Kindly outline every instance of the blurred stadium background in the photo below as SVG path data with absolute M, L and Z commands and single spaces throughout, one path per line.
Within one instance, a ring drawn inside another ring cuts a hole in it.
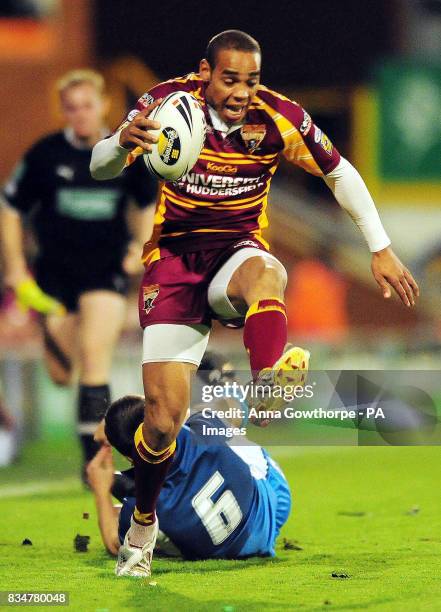
M 345 156 L 355 164 L 370 188 L 395 248 L 416 276 L 423 292 L 418 308 L 409 312 L 396 301 L 384 302 L 371 276 L 368 251 L 355 227 L 338 207 L 324 183 L 282 164 L 272 186 L 269 243 L 289 270 L 288 303 L 291 339 L 312 348 L 314 369 L 439 369 L 441 364 L 440 338 L 441 200 L 441 0 L 372 0 L 368 2 L 309 0 L 279 0 L 269 3 L 246 0 L 220 3 L 170 0 L 161 4 L 137 0 L 2 0 L 0 7 L 0 78 L 4 94 L 0 98 L 1 133 L 0 146 L 0 178 L 3 182 L 28 146 L 43 134 L 60 126 L 54 87 L 55 80 L 69 68 L 92 66 L 104 72 L 112 105 L 108 125 L 115 126 L 134 100 L 155 82 L 196 69 L 210 36 L 231 27 L 247 30 L 261 42 L 263 51 L 263 82 L 302 103 Z M 41 362 L 41 337 L 33 315 L 21 312 L 8 292 L 0 286 L 0 375 L 4 403 L 16 418 L 20 439 L 68 435 L 74 431 L 73 399 L 69 391 L 57 389 L 49 382 Z M 137 322 L 136 293 L 139 279 L 133 278 L 128 322 L 116 356 L 112 382 L 114 395 L 140 389 L 139 357 L 141 337 Z M 211 344 L 234 355 L 238 363 L 245 362 L 240 333 L 216 327 Z

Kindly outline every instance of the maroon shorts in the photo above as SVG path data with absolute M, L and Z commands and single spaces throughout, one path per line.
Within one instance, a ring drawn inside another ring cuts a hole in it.
M 139 315 L 141 327 L 144 328 L 152 324 L 165 323 L 200 324 L 210 326 L 212 318 L 217 318 L 209 307 L 207 294 L 209 285 L 213 277 L 223 264 L 238 250 L 252 246 L 266 251 L 265 247 L 252 236 L 247 240 L 237 239 L 227 246 L 220 248 L 203 248 L 198 251 L 166 256 L 147 265 L 143 277 L 139 294 Z

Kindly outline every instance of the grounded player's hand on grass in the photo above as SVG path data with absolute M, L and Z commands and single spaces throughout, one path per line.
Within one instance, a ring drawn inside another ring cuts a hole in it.
M 109 492 L 112 486 L 114 478 L 114 467 L 112 455 L 112 451 L 110 446 L 102 446 L 96 455 L 88 464 L 86 470 L 88 482 L 93 491 L 102 491 Z
M 419 287 L 409 270 L 402 263 L 389 246 L 379 252 L 373 253 L 371 267 L 375 279 L 383 292 L 383 297 L 387 299 L 391 297 L 392 293 L 391 286 L 400 298 L 404 305 L 408 307 L 414 306 L 416 298 L 419 296 Z
M 119 142 L 120 146 L 129 150 L 140 146 L 145 152 L 151 152 L 152 148 L 151 145 L 158 142 L 158 137 L 148 131 L 151 130 L 157 130 L 161 127 L 159 122 L 148 119 L 148 117 L 151 113 L 163 100 L 159 99 L 140 111 L 126 127 L 121 130 Z

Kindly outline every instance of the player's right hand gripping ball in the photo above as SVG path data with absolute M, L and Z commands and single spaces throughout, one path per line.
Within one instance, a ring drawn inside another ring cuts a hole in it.
M 158 107 L 154 109 L 148 119 L 160 122 L 161 128 L 157 130 L 151 130 L 158 138 L 158 143 L 152 147 L 152 152 L 144 154 L 144 160 L 148 170 L 158 179 L 168 181 L 175 181 L 191 170 L 196 164 L 205 141 L 206 129 L 206 123 L 204 113 L 200 104 L 190 93 L 179 91 L 167 96 Z

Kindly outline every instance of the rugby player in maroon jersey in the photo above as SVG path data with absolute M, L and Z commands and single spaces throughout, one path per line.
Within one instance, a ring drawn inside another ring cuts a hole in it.
M 143 357 L 143 376 L 146 402 L 145 419 L 136 432 L 133 454 L 136 488 L 136 506 L 130 529 L 121 548 L 116 571 L 118 575 L 149 576 L 153 548 L 158 527 L 155 512 L 155 503 L 173 457 L 177 435 L 189 404 L 191 374 L 199 364 L 207 344 L 212 318 L 230 321 L 244 320 L 244 342 L 255 381 L 279 385 L 301 383 L 308 367 L 309 353 L 297 346 L 284 352 L 287 336 L 284 294 L 286 275 L 284 267 L 268 250 L 261 231 L 267 226 L 266 207 L 270 182 L 282 155 L 291 162 L 324 179 L 340 204 L 351 216 L 362 232 L 372 253 L 372 272 L 385 298 L 390 298 L 392 287 L 406 306 L 413 306 L 418 293 L 418 286 L 410 273 L 395 255 L 366 186 L 354 167 L 341 156 L 332 143 L 300 105 L 260 84 L 261 51 L 258 42 L 243 32 L 232 30 L 217 35 L 209 42 L 205 59 L 200 62 L 199 72 L 159 84 L 141 97 L 135 109 L 111 138 L 97 144 L 92 153 L 91 172 L 97 180 L 115 177 L 140 154 L 147 153 L 158 139 L 148 131 L 161 127 L 147 117 L 167 94 L 182 90 L 192 93 L 203 107 L 208 127 L 205 146 L 194 168 L 177 182 L 161 184 L 152 239 L 144 248 L 145 275 L 140 289 L 139 312 L 144 334 Z M 265 407 L 271 411 L 278 406 L 274 397 Z

